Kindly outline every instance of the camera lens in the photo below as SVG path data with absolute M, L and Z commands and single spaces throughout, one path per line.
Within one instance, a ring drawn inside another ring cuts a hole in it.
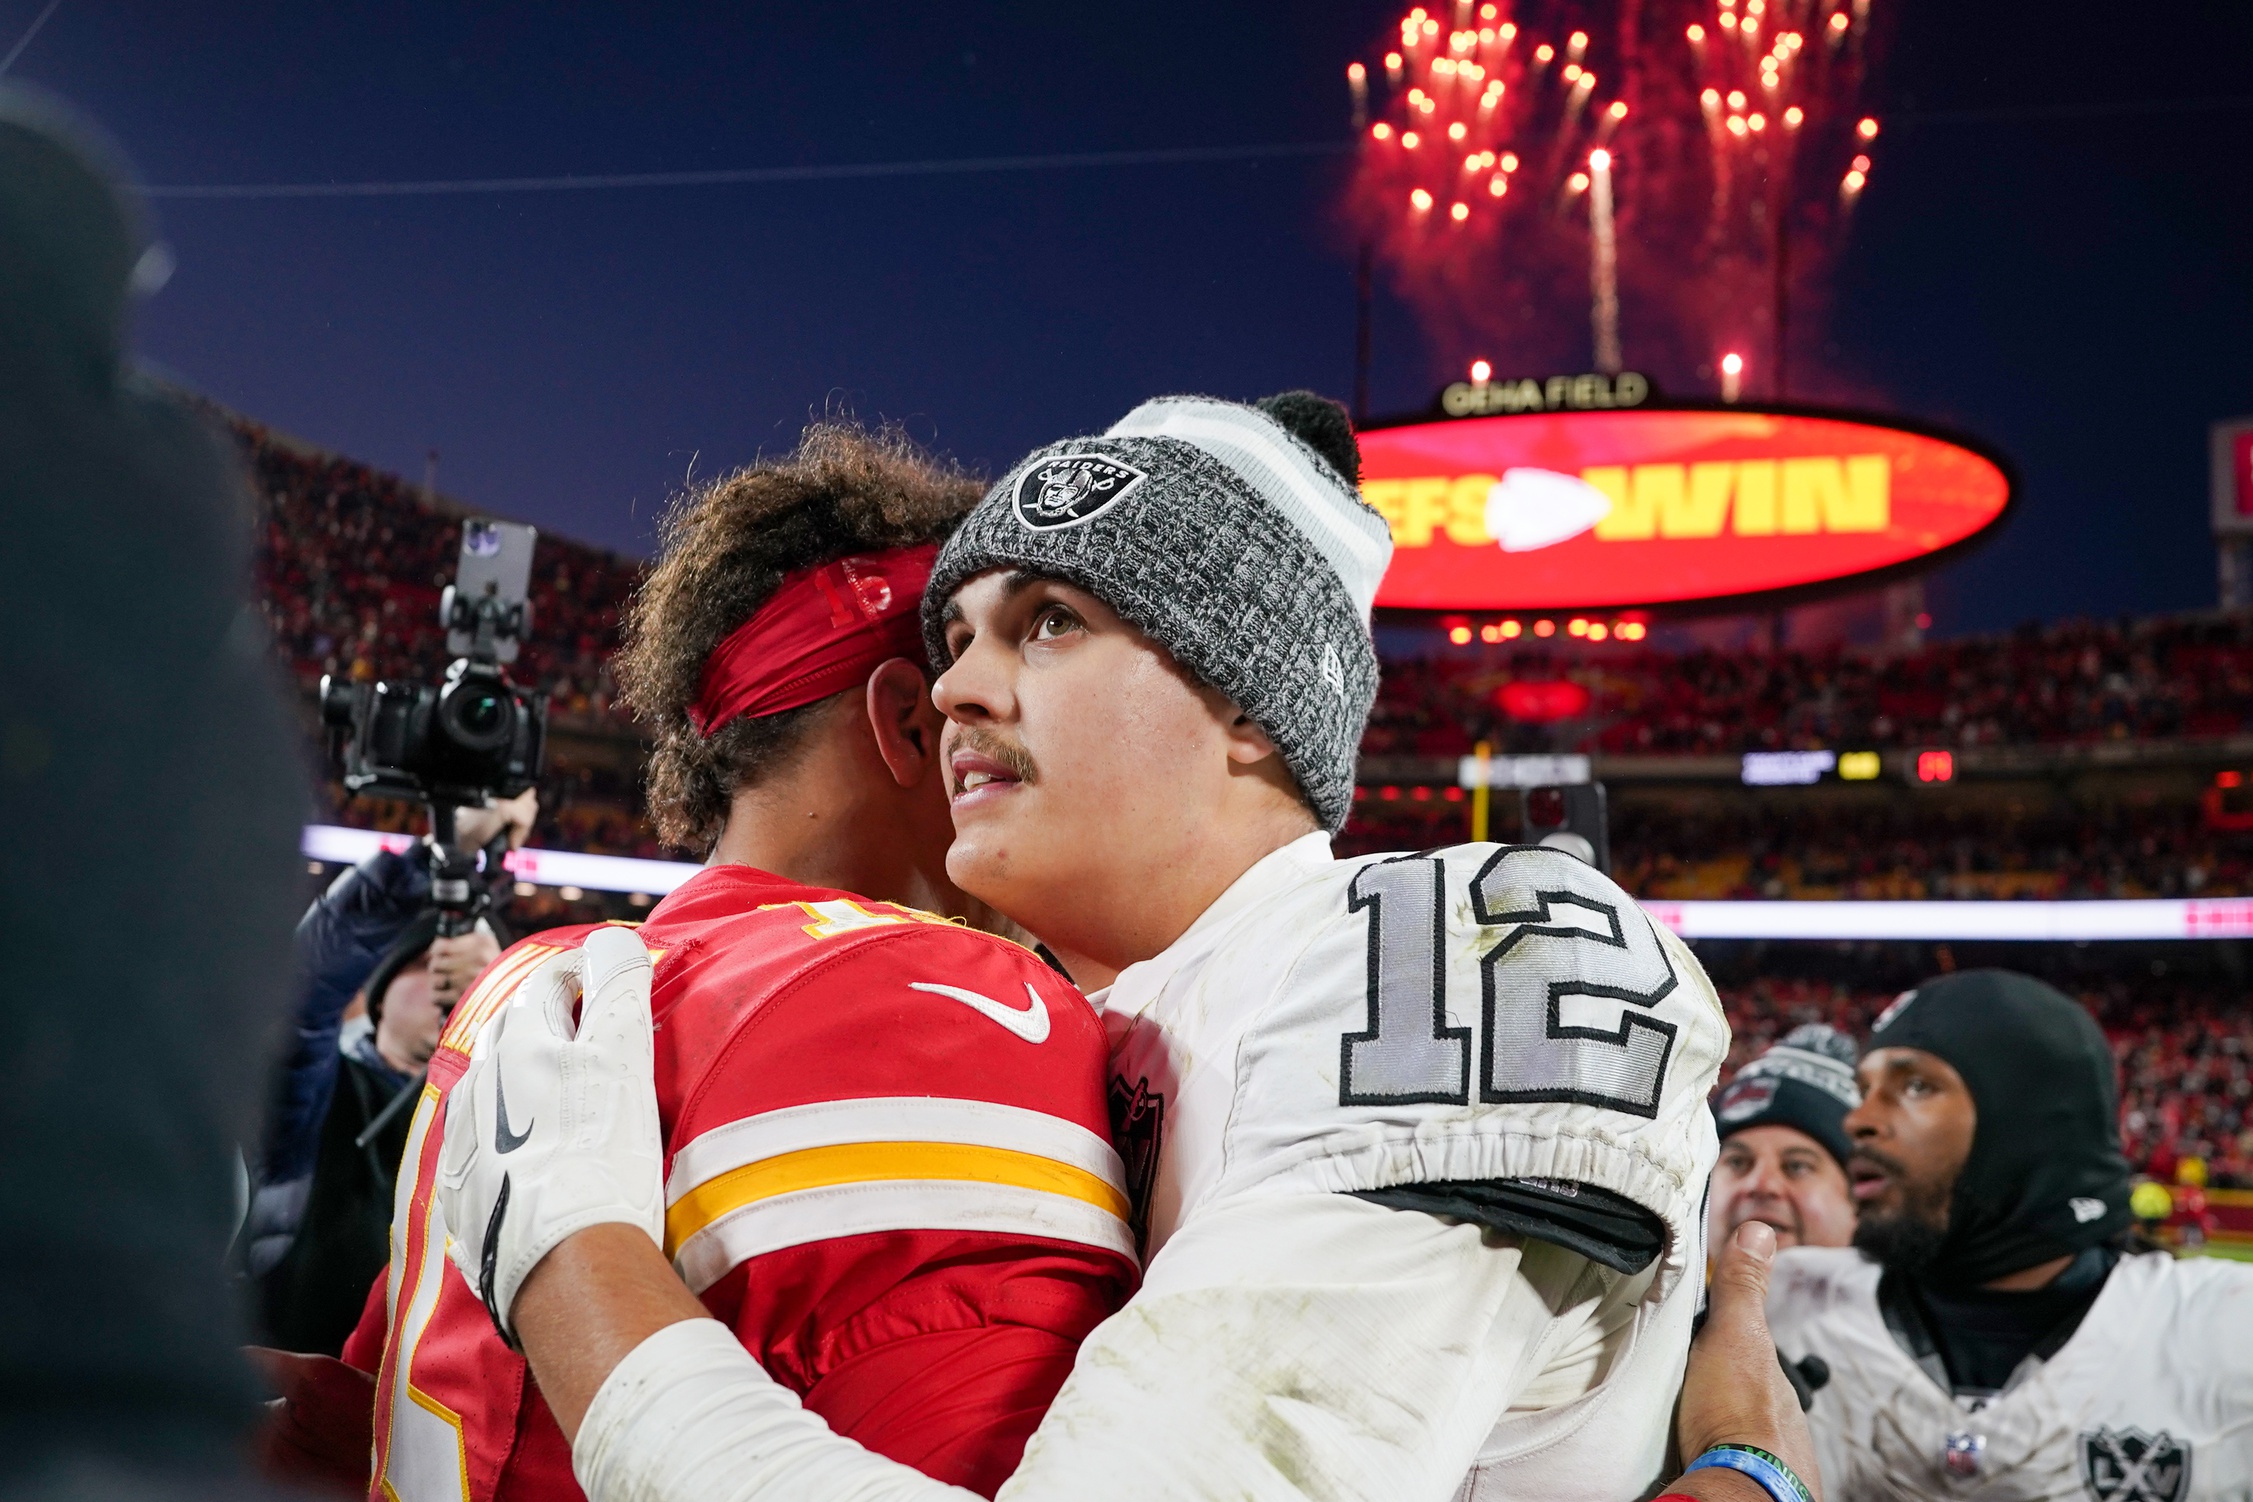
M 483 751 L 497 749 L 510 741 L 513 731 L 513 699 L 506 690 L 482 683 L 458 683 L 449 686 L 440 699 L 440 718 L 448 738 L 465 749 Z

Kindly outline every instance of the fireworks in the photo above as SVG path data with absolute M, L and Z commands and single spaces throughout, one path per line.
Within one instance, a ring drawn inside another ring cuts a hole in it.
M 1769 348 L 1766 382 L 1778 381 L 1788 353 L 1788 312 L 1819 291 L 1849 213 L 1870 184 L 1879 123 L 1861 109 L 1872 30 L 1872 0 L 1495 0 L 1439 0 L 1407 11 L 1378 66 L 1357 63 L 1349 77 L 1362 143 L 1351 214 L 1443 353 L 1496 350 L 1516 369 L 1634 366 L 1711 390 L 1722 349 Z

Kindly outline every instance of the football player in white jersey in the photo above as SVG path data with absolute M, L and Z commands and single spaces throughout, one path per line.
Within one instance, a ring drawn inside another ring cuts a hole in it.
M 1088 1339 L 1005 1497 L 1634 1498 L 1669 1474 L 1669 1431 L 1704 1271 L 1702 1199 L 1716 1144 L 1706 1100 L 1728 1040 L 1720 1005 L 1694 957 L 1600 873 L 1558 851 L 1483 845 L 1339 862 L 1328 847 L 1350 804 L 1355 751 L 1376 684 L 1369 606 L 1391 548 L 1385 523 L 1354 492 L 1359 460 L 1341 411 L 1305 394 L 1254 408 L 1190 397 L 1147 403 L 1103 435 L 1043 448 L 1006 475 L 943 551 L 926 601 L 957 825 L 950 876 L 1036 933 L 1103 1011 L 1112 1036 L 1118 1135 L 1148 1261 L 1143 1288 Z M 448 1134 L 447 1211 L 457 1262 L 519 1330 L 596 1500 L 962 1496 L 830 1434 L 686 1296 L 642 1231 L 623 1238 L 640 1270 L 558 1255 L 533 1268 L 564 1226 L 647 1218 L 588 1210 L 590 1184 L 553 1153 L 502 1161 L 468 1131 Z M 491 1082 L 522 1027 L 528 1064 L 567 1045 L 512 1010 L 479 1047 Z M 1700 1495 L 1762 1496 L 1740 1447 L 1682 1483 Z M 657 1145 L 610 1142 L 614 1181 L 655 1171 Z M 979 998 L 1001 1025 L 1041 999 Z M 1789 1393 L 1772 1361 L 1747 1387 Z M 1805 1460 L 1773 1413 L 1766 1437 Z M 513 1219 L 499 1188 L 512 1171 L 521 1183 Z
M 2047 984 L 2006 971 L 1967 971 L 1907 992 L 1880 1020 L 1858 1070 L 1864 1100 L 1846 1119 L 1859 1215 L 1854 1249 L 1789 1249 L 1777 1258 L 1769 1305 L 1776 1340 L 1788 1358 L 1821 1357 L 1831 1373 L 1809 1414 L 1829 1495 L 1836 1499 L 2082 1499 L 2086 1502 L 2186 1502 L 2253 1497 L 2253 1267 L 2138 1250 L 2127 1241 L 2129 1176 L 2118 1146 L 2114 1055 L 2085 1010 Z

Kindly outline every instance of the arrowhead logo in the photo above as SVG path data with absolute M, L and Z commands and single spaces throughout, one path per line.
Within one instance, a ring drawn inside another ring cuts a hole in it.
M 1488 492 L 1485 515 L 1486 530 L 1505 553 L 1531 552 L 1553 546 L 1589 531 L 1611 513 L 1614 504 L 1608 495 L 1576 476 L 1530 467 L 1508 468 Z
M 942 996 L 959 1001 L 997 1022 L 1024 1041 L 1036 1044 L 1046 1041 L 1050 1031 L 1050 1017 L 1044 1002 L 1028 981 L 1024 985 L 1030 1002 L 1023 1008 L 1012 1007 L 973 990 L 937 983 L 909 982 L 911 989 Z

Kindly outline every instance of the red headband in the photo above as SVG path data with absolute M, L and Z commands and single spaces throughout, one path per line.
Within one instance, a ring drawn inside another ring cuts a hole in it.
M 687 713 L 701 735 L 709 736 L 739 717 L 760 717 L 803 706 L 861 683 L 872 668 L 893 657 L 926 660 L 918 610 L 939 549 L 934 543 L 845 558 L 787 575 L 768 602 L 717 646 L 706 662 L 697 699 Z

